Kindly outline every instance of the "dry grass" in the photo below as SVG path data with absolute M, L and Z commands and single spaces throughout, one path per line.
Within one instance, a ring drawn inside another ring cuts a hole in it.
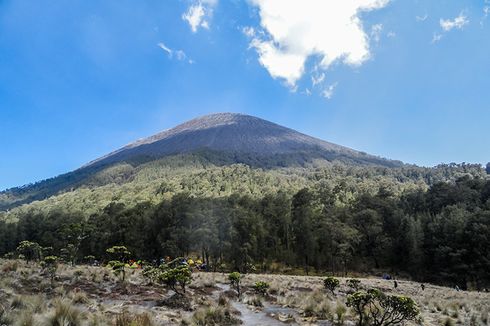
M 162 306 L 163 299 L 171 297 L 173 293 L 158 285 L 149 285 L 138 270 L 129 270 L 126 282 L 122 285 L 110 270 L 102 267 L 82 266 L 73 267 L 61 264 L 53 285 L 38 265 L 15 260 L 0 260 L 0 325 L 37 325 L 41 326 L 58 325 L 153 325 L 232 325 L 245 316 L 236 315 L 234 307 L 238 302 L 234 291 L 228 290 L 228 275 L 221 273 L 194 273 L 192 284 L 186 294 L 192 311 L 174 307 Z M 346 296 L 353 291 L 347 284 L 347 279 L 340 278 L 341 284 L 333 295 L 324 289 L 322 277 L 249 274 L 242 277 L 242 295 L 240 301 L 251 314 L 264 314 L 270 306 L 287 310 L 276 314 L 272 317 L 281 320 L 294 321 L 301 325 L 314 325 L 317 320 L 326 320 L 335 325 L 349 325 L 354 319 L 354 314 L 345 306 Z M 392 282 L 373 278 L 361 278 L 361 286 L 365 288 L 378 288 L 390 294 L 409 295 L 420 305 L 424 325 L 434 326 L 447 325 L 490 326 L 490 294 L 464 291 L 458 292 L 452 289 L 427 284 L 424 292 L 418 283 L 398 280 L 398 288 L 394 290 Z M 257 295 L 252 286 L 259 281 L 270 283 L 268 295 Z

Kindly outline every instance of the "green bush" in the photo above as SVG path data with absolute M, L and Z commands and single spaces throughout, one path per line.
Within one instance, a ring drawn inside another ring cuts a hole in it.
M 235 289 L 240 297 L 241 291 L 240 287 L 241 279 L 241 274 L 238 272 L 233 272 L 229 274 L 228 278 L 230 282 L 231 287 Z
M 121 278 L 122 282 L 126 281 L 125 280 L 126 270 L 126 264 L 123 262 L 116 260 L 111 260 L 113 261 L 109 261 L 107 265 L 108 266 L 112 269 L 115 275 Z
M 180 295 L 186 292 L 186 286 L 191 283 L 192 279 L 192 272 L 187 265 L 182 265 L 177 267 L 168 269 L 162 271 L 158 274 L 157 278 L 159 282 L 164 284 L 170 288 L 176 293 Z M 181 288 L 182 292 L 177 290 L 177 285 Z
M 259 281 L 255 283 L 254 288 L 255 292 L 260 294 L 265 295 L 267 294 L 267 290 L 269 289 L 270 285 L 266 282 Z
M 383 326 L 396 325 L 407 321 L 419 319 L 418 318 L 420 311 L 414 300 L 408 297 L 404 296 L 387 295 L 376 289 L 372 289 L 366 292 L 359 291 L 347 297 L 347 306 L 351 307 L 358 316 L 358 326 L 364 326 L 368 325 L 373 326 Z
M 41 257 L 41 247 L 38 243 L 29 241 L 21 241 L 16 249 L 17 253 L 19 254 L 19 258 L 23 257 L 27 262 L 34 260 L 35 261 L 39 260 Z
M 327 290 L 331 291 L 334 296 L 335 294 L 335 289 L 339 286 L 340 282 L 337 278 L 329 276 L 330 277 L 325 278 L 324 281 L 324 286 Z
M 347 281 L 347 285 L 355 291 L 359 291 L 361 287 L 361 281 L 357 279 L 348 279 Z

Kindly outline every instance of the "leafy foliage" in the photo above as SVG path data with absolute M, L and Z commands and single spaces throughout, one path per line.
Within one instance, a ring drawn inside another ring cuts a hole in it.
M 348 296 L 347 301 L 347 306 L 352 307 L 358 316 L 358 325 L 361 326 L 369 325 L 376 326 L 382 326 L 397 325 L 403 322 L 417 319 L 420 313 L 418 306 L 411 298 L 404 296 L 387 295 L 376 289 L 371 289 L 366 292 L 356 292 Z
M 241 274 L 238 272 L 233 272 L 228 275 L 228 276 L 231 286 L 232 287 L 236 290 L 239 296 L 240 296 L 241 292 L 240 286 L 241 282 Z
M 35 260 L 39 260 L 41 257 L 41 248 L 39 244 L 35 242 L 27 241 L 29 240 L 25 240 L 20 242 L 16 249 L 16 250 L 18 254 L 23 256 L 26 260 L 27 261 Z
M 259 281 L 254 284 L 254 287 L 253 287 L 256 292 L 262 295 L 266 295 L 268 290 L 270 286 L 269 283 L 261 281 Z
M 182 294 L 186 292 L 186 286 L 191 283 L 192 279 L 192 272 L 187 265 L 183 265 L 176 267 L 163 270 L 162 272 L 158 274 L 157 278 L 159 282 L 164 284 L 173 290 L 176 294 Z M 182 292 L 180 292 L 177 288 L 178 285 Z
M 332 275 L 345 275 L 349 271 L 392 270 L 409 274 L 416 280 L 449 285 L 458 284 L 460 288 L 484 288 L 490 286 L 490 257 L 490 185 L 482 168 L 469 165 L 450 165 L 429 169 L 406 167 L 395 169 L 335 165 L 320 167 L 262 170 L 243 165 L 213 166 L 199 159 L 183 162 L 181 157 L 101 171 L 91 188 L 82 188 L 0 214 L 0 255 L 16 251 L 17 246 L 23 239 L 52 249 L 44 255 L 66 256 L 67 261 L 83 261 L 84 256 L 92 256 L 99 261 L 116 260 L 125 262 L 127 258 L 115 256 L 105 250 L 114 246 L 124 246 L 135 258 L 153 262 L 165 257 L 180 257 L 195 254 L 200 256 L 209 270 L 249 272 L 254 270 L 295 271 L 302 267 L 305 272 L 327 272 Z M 18 254 L 30 259 L 41 256 L 24 250 Z M 132 176 L 125 180 L 127 172 Z
M 329 276 L 324 279 L 324 287 L 330 291 L 331 291 L 334 296 L 335 294 L 335 289 L 340 285 L 340 281 L 337 278 Z

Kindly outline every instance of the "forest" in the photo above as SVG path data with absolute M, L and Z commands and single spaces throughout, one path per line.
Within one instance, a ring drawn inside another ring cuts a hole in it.
M 156 191 L 166 194 L 155 199 L 131 203 L 113 200 L 99 210 L 89 211 L 67 205 L 54 205 L 48 209 L 24 208 L 0 216 L 0 255 L 13 255 L 20 241 L 27 240 L 38 243 L 46 254 L 55 254 L 70 262 L 81 262 L 92 257 L 102 262 L 108 260 L 106 249 L 116 245 L 125 245 L 137 260 L 156 262 L 165 257 L 200 257 L 212 271 L 264 272 L 314 275 L 327 273 L 340 276 L 354 273 L 376 275 L 386 273 L 413 280 L 463 288 L 482 289 L 490 285 L 490 183 L 484 175 L 465 174 L 454 180 L 437 181 L 428 186 L 395 187 L 388 182 L 371 182 L 367 188 L 365 181 L 350 183 L 347 176 L 334 179 L 320 179 L 303 187 L 277 187 L 273 191 L 249 193 L 245 191 L 232 191 L 220 196 L 196 195 L 191 186 L 178 192 L 167 189 L 169 183 L 162 182 Z

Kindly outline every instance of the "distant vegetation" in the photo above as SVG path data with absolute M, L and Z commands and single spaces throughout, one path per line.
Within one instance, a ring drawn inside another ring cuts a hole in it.
M 51 248 L 48 255 L 61 257 L 66 261 L 98 260 L 111 261 L 106 249 L 115 246 L 125 246 L 135 260 L 157 261 L 165 256 L 176 257 L 198 254 L 211 270 L 262 271 L 292 273 L 329 273 L 343 275 L 350 271 L 370 273 L 375 271 L 409 276 L 418 280 L 476 288 L 488 287 L 490 283 L 490 182 L 486 180 L 485 170 L 477 165 L 446 165 L 431 169 L 406 166 L 394 169 L 378 167 L 351 167 L 340 164 L 319 167 L 264 170 L 243 165 L 216 166 L 196 158 L 185 163 L 176 156 L 135 166 L 122 164 L 105 169 L 92 176 L 83 187 L 0 214 L 0 255 L 13 253 L 21 241 L 32 241 L 44 248 Z

